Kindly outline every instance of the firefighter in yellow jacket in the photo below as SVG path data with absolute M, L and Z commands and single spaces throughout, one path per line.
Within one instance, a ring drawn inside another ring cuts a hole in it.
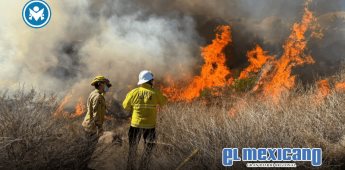
M 132 111 L 131 125 L 128 133 L 129 143 L 129 153 L 128 158 L 127 169 L 133 169 L 135 161 L 137 146 L 140 140 L 141 136 L 143 136 L 145 144 L 144 152 L 142 158 L 139 169 L 146 169 L 150 159 L 156 137 L 155 129 L 156 123 L 157 111 L 157 107 L 164 105 L 167 101 L 166 97 L 158 90 L 153 88 L 153 82 L 154 78 L 152 72 L 145 70 L 139 73 L 139 78 L 138 87 L 129 92 L 126 97 L 123 103 L 123 107 L 125 110 Z
M 111 85 L 108 79 L 107 79 L 103 76 L 98 76 L 96 77 L 95 77 L 91 84 L 91 85 L 95 87 L 95 89 L 89 96 L 87 102 L 87 112 L 83 122 L 82 125 L 84 127 L 85 131 L 91 134 L 96 134 L 101 135 L 103 131 L 103 128 L 102 128 L 106 111 L 106 105 L 104 95 L 109 89 Z

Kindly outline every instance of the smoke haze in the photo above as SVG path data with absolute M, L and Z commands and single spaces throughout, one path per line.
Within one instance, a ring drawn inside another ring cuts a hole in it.
M 292 24 L 300 19 L 303 12 L 304 1 L 294 0 L 236 0 L 232 1 L 222 0 L 209 1 L 205 0 L 138 0 L 103 0 L 93 1 L 89 0 L 59 1 L 47 0 L 53 13 L 49 24 L 41 29 L 32 29 L 23 22 L 20 12 L 27 1 L 1 1 L 0 54 L 0 88 L 15 88 L 20 83 L 47 91 L 55 92 L 59 94 L 73 93 L 79 96 L 86 96 L 91 89 L 90 82 L 95 75 L 104 75 L 109 77 L 113 85 L 113 90 L 120 93 L 127 92 L 129 85 L 134 86 L 137 80 L 137 76 L 140 70 L 148 69 L 153 71 L 157 79 L 167 75 L 177 79 L 183 76 L 192 76 L 196 74 L 202 61 L 200 57 L 200 47 L 210 42 L 213 37 L 215 27 L 220 24 L 228 24 L 232 26 L 233 45 L 227 49 L 228 66 L 233 69 L 246 67 L 246 52 L 254 48 L 255 44 L 259 44 L 273 55 L 280 56 L 282 49 L 282 45 L 289 34 Z M 311 38 L 308 45 L 310 52 L 317 63 L 298 70 L 302 79 L 309 79 L 314 76 L 332 74 L 337 70 L 345 56 L 345 0 L 315 0 L 310 7 L 317 17 L 324 34 L 322 39 Z

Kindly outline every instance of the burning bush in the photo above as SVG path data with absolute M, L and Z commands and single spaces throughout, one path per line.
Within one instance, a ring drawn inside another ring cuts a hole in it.
M 258 79 L 254 76 L 255 77 L 251 77 L 239 79 L 235 79 L 233 86 L 236 91 L 241 92 L 246 92 L 253 88 L 257 80 Z
M 182 83 L 176 83 L 172 81 L 164 80 L 172 85 L 163 88 L 163 92 L 173 101 L 191 101 L 200 96 L 201 92 L 205 89 L 220 89 L 220 87 L 233 86 L 240 91 L 249 91 L 249 87 L 253 91 L 260 92 L 264 97 L 274 98 L 275 103 L 290 90 L 294 88 L 296 84 L 296 75 L 292 74 L 293 69 L 298 66 L 315 63 L 313 57 L 307 53 L 307 49 L 308 39 L 319 34 L 317 24 L 317 20 L 312 11 L 309 10 L 310 0 L 306 0 L 304 7 L 303 15 L 300 21 L 293 24 L 290 34 L 283 45 L 283 52 L 279 57 L 271 56 L 258 43 L 255 48 L 247 52 L 247 58 L 250 65 L 242 70 L 237 81 L 235 82 L 230 68 L 225 65 L 227 57 L 225 54 L 226 47 L 232 43 L 232 36 L 230 26 L 224 25 L 218 26 L 216 30 L 216 35 L 211 44 L 201 48 L 201 55 L 204 61 L 199 75 L 188 81 L 190 83 L 186 86 Z M 214 94 L 221 94 L 221 91 Z M 320 38 L 322 36 L 316 36 Z

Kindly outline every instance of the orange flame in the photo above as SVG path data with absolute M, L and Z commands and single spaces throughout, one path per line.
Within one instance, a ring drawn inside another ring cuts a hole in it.
M 329 80 L 323 79 L 325 80 L 321 80 L 317 82 L 318 91 L 317 92 L 316 97 L 315 97 L 318 103 L 323 100 L 323 99 L 329 95 L 331 90 L 330 85 L 328 81 Z
M 294 23 L 292 31 L 289 37 L 285 43 L 283 47 L 284 51 L 282 55 L 278 60 L 273 63 L 273 67 L 268 75 L 268 82 L 263 83 L 263 89 L 264 95 L 269 96 L 273 96 L 273 99 L 277 100 L 281 95 L 283 93 L 295 86 L 295 76 L 291 75 L 292 67 L 299 66 L 305 64 L 311 64 L 315 62 L 311 56 L 304 56 L 304 52 L 306 48 L 307 42 L 305 35 L 307 31 L 310 27 L 314 18 L 312 13 L 308 10 L 307 6 L 310 1 L 307 1 L 304 10 L 304 14 L 301 23 Z
M 249 78 L 248 77 L 250 73 L 255 73 L 259 72 L 262 67 L 267 61 L 275 59 L 271 56 L 267 55 L 267 51 L 264 51 L 259 45 L 255 45 L 257 46 L 252 50 L 248 52 L 247 53 L 247 57 L 250 64 L 246 69 L 242 71 L 239 77 L 239 79 Z
M 69 118 L 75 118 L 81 116 L 85 111 L 85 105 L 83 103 L 83 98 L 81 97 L 80 96 L 78 102 L 75 107 L 75 111 L 74 113 L 70 113 L 66 111 L 65 112 L 65 107 L 68 102 L 70 102 L 72 95 L 68 95 L 63 98 L 55 112 L 53 114 L 54 117 L 58 117 L 61 116 Z
M 54 117 L 63 116 L 67 115 L 67 111 L 66 113 L 64 110 L 65 105 L 69 102 L 72 96 L 73 95 L 68 95 L 63 98 L 55 112 L 53 114 Z
M 75 113 L 71 115 L 72 118 L 81 116 L 85 111 L 85 105 L 83 103 L 83 99 L 84 98 L 80 97 L 78 102 L 76 106 L 75 107 Z
M 201 91 L 207 88 L 223 87 L 232 81 L 226 78 L 230 75 L 230 71 L 225 64 L 226 60 L 226 57 L 223 51 L 226 46 L 232 41 L 231 36 L 230 26 L 220 26 L 216 29 L 217 31 L 216 37 L 211 44 L 201 49 L 201 54 L 204 60 L 204 63 L 201 69 L 201 72 L 199 76 L 195 76 L 191 82 L 190 82 L 186 88 L 178 88 L 175 86 L 168 88 L 163 88 L 163 92 L 169 96 L 170 100 L 181 100 L 190 101 L 199 96 Z
M 335 84 L 335 90 L 338 92 L 345 93 L 345 82 L 339 82 Z
M 314 63 L 313 58 L 309 55 L 304 55 L 307 48 L 307 43 L 306 32 L 311 31 L 311 37 L 317 28 L 314 24 L 316 20 L 311 11 L 309 11 L 308 6 L 311 0 L 307 0 L 305 4 L 303 16 L 301 22 L 294 23 L 291 33 L 283 46 L 283 53 L 278 60 L 269 55 L 258 45 L 252 50 L 247 53 L 247 57 L 250 64 L 247 68 L 242 71 L 239 77 L 241 79 L 249 77 L 251 73 L 260 73 L 258 80 L 252 91 L 260 89 L 265 96 L 272 96 L 275 102 L 277 101 L 283 93 L 287 92 L 295 86 L 296 76 L 292 74 L 292 69 L 301 65 Z M 202 56 L 205 63 L 202 67 L 200 75 L 194 77 L 190 83 L 183 87 L 183 83 L 175 83 L 169 79 L 166 80 L 170 86 L 169 88 L 163 88 L 163 92 L 169 96 L 170 100 L 174 101 L 179 100 L 190 101 L 200 96 L 200 93 L 205 89 L 209 89 L 213 90 L 233 83 L 232 78 L 229 78 L 231 71 L 225 66 L 226 57 L 223 51 L 228 44 L 232 42 L 230 28 L 229 26 L 219 26 L 217 30 L 216 38 L 211 42 L 213 43 L 203 48 L 202 49 Z M 220 94 L 218 90 L 214 95 Z

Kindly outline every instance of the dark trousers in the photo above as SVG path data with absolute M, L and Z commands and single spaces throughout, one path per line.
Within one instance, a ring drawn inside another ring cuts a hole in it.
M 140 164 L 139 169 L 147 169 L 147 165 L 148 165 L 151 158 L 151 155 L 155 145 L 155 141 L 156 137 L 155 128 L 149 129 L 139 128 L 133 127 L 131 126 L 128 133 L 129 145 L 129 152 L 128 156 L 127 169 L 134 169 L 136 154 L 137 147 L 140 141 L 141 136 L 143 136 L 145 144 L 144 148 L 144 152 L 142 156 Z

